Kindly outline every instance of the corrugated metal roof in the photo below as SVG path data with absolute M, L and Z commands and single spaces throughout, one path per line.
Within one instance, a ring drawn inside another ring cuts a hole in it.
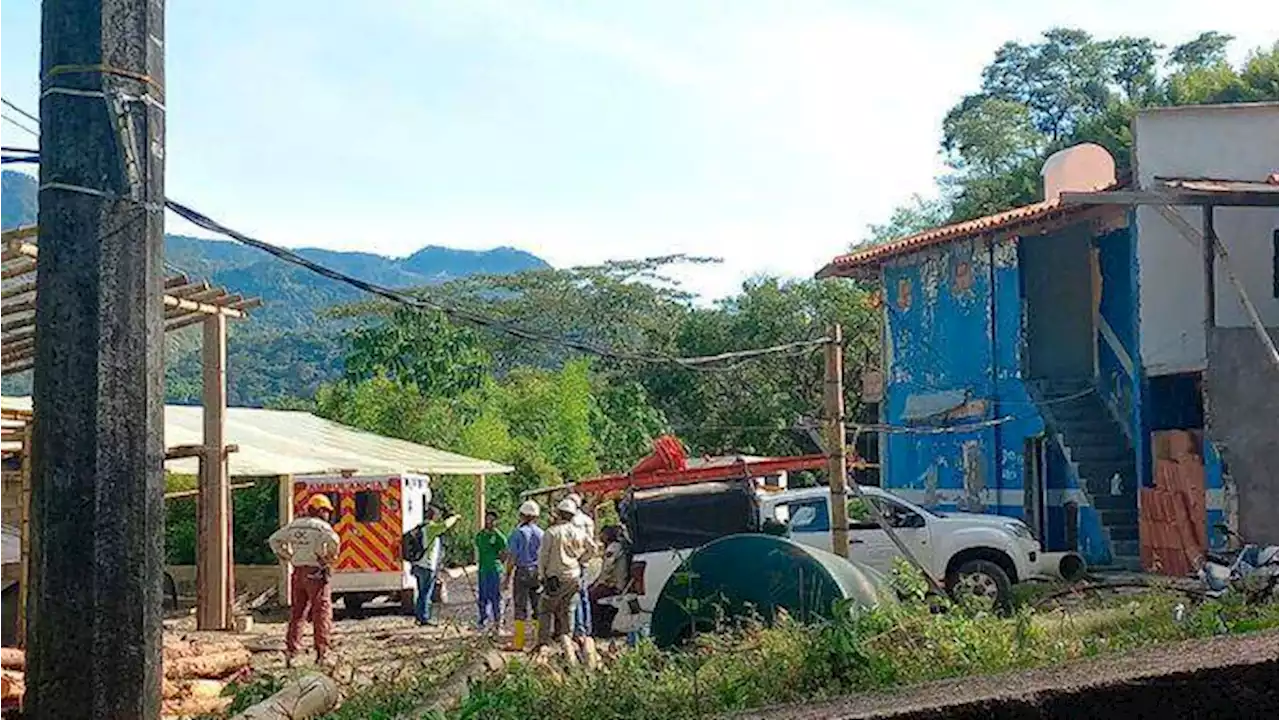
M 226 410 L 226 443 L 239 446 L 238 452 L 228 454 L 229 474 L 233 476 L 269 476 L 323 473 L 348 469 L 367 474 L 392 474 L 404 472 L 419 472 L 434 475 L 492 475 L 510 473 L 514 468 L 401 440 L 383 437 L 326 420 L 305 412 L 233 407 Z M 203 434 L 203 409 L 198 406 L 166 405 L 165 410 L 165 446 L 201 445 Z M 184 458 L 165 462 L 169 471 L 195 474 L 198 470 L 198 458 Z M 0 403 L 5 408 L 31 409 L 31 397 L 2 397 Z
M 817 274 L 818 278 L 843 276 L 858 268 L 877 265 L 891 258 L 912 253 L 925 248 L 972 237 L 995 231 L 1025 226 L 1054 217 L 1082 213 L 1087 209 L 1077 206 L 1064 206 L 1058 198 L 1038 202 L 979 218 L 927 230 L 889 243 L 855 251 L 835 258 Z
M 1173 189 L 1204 193 L 1266 193 L 1275 194 L 1280 192 L 1280 177 L 1275 173 L 1271 173 L 1264 181 L 1214 178 L 1193 178 L 1159 177 L 1155 178 L 1161 188 Z

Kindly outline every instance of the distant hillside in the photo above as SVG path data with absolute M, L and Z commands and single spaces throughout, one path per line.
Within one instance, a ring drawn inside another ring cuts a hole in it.
M 242 296 L 262 298 L 264 305 L 252 311 L 251 321 L 233 324 L 229 341 L 229 397 L 235 405 L 259 405 L 286 397 L 309 397 L 318 385 L 341 374 L 344 348 L 341 323 L 317 317 L 327 308 L 362 298 L 361 292 L 237 243 L 177 235 L 166 235 L 166 262 L 196 279 L 207 280 Z M 296 251 L 304 257 L 345 273 L 392 287 L 417 287 L 476 274 L 503 274 L 550 267 L 544 260 L 524 251 L 505 246 L 481 252 L 428 245 L 405 258 L 392 258 L 370 253 L 304 248 Z M 170 337 L 166 393 L 170 402 L 192 402 L 199 398 L 198 327 Z M 37 183 L 33 176 L 4 170 L 1 196 L 4 229 L 36 222 Z M 29 377 L 4 378 L 4 392 L 27 392 Z

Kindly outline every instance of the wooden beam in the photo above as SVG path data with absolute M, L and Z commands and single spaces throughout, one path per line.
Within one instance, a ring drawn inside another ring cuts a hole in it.
M 1278 196 L 1273 192 L 1213 192 L 1167 189 L 1163 190 L 1123 190 L 1092 192 L 1062 192 L 1061 202 L 1066 205 L 1115 205 L 1130 206 L 1149 205 L 1196 206 L 1213 205 L 1225 207 L 1276 207 Z
M 166 294 L 176 297 L 185 298 L 191 294 L 210 289 L 209 283 L 205 281 L 198 281 L 196 282 L 189 282 L 171 287 L 166 287 Z
M 179 274 L 170 276 L 165 279 L 165 289 L 168 290 L 172 288 L 180 287 L 187 284 L 191 284 L 191 282 L 185 274 Z
M 7 246 L 17 246 L 21 244 L 16 241 L 38 236 L 38 226 L 33 224 L 5 230 L 0 235 Z
M 230 308 L 222 308 L 218 306 L 205 303 L 195 302 L 186 299 L 178 298 L 166 295 L 164 298 L 164 303 L 166 307 L 179 308 L 186 310 L 192 310 L 211 315 L 223 315 L 238 318 L 243 317 L 243 312 Z
M 36 271 L 36 263 L 29 259 L 23 258 L 4 269 L 0 274 L 0 279 L 6 280 L 28 274 Z
M 197 630 L 230 630 L 234 621 L 230 601 L 232 591 L 229 587 L 232 539 L 230 535 L 230 489 L 225 456 L 222 450 L 225 442 L 226 390 L 226 316 L 214 313 L 205 320 L 202 349 L 203 381 L 203 445 L 207 450 L 200 458 L 197 553 Z
M 486 503 L 486 477 L 483 473 L 476 476 L 475 491 L 476 519 L 476 524 L 477 530 L 483 530 L 485 521 Z
M 3 368 L 3 373 L 7 375 L 17 374 L 31 370 L 34 364 L 34 359 L 28 359 L 13 364 L 12 366 L 5 364 Z
M 166 449 L 165 460 L 166 461 L 196 457 L 196 458 L 203 457 L 209 449 L 202 445 L 188 445 L 173 446 Z M 224 447 L 223 456 L 239 451 L 238 444 L 229 444 Z
M 1202 222 L 1203 226 L 1202 239 L 1203 276 L 1204 288 L 1204 314 L 1206 363 L 1208 358 L 1208 348 L 1212 331 L 1216 324 L 1216 281 L 1215 264 L 1216 254 L 1215 249 L 1214 206 L 1203 206 L 1202 211 Z
M 12 315 L 22 313 L 34 313 L 35 309 L 35 301 L 34 296 L 30 299 L 6 303 L 2 310 L 5 315 Z
M 30 572 L 30 554 L 31 542 L 30 525 L 32 442 L 33 426 L 27 423 L 23 428 L 21 467 L 20 532 L 20 563 L 19 592 L 17 614 L 17 635 L 16 639 L 18 647 L 25 647 L 26 631 L 26 612 Z
M 194 490 L 180 491 L 165 493 L 164 499 L 168 500 L 192 497 L 197 497 L 200 492 L 199 488 Z M 234 491 L 254 487 L 255 483 L 251 482 L 245 483 L 238 483 L 230 485 L 230 490 Z
M 293 477 L 289 475 L 282 475 L 277 478 L 278 488 L 277 496 L 278 510 L 278 527 L 284 527 L 294 520 L 293 509 Z M 286 562 L 280 562 L 281 571 L 278 586 L 277 596 L 284 607 L 290 607 L 292 603 L 291 580 L 291 565 Z
M 0 290 L 0 299 L 9 300 L 30 293 L 34 293 L 36 289 L 36 281 L 30 281 L 24 283 L 11 286 Z

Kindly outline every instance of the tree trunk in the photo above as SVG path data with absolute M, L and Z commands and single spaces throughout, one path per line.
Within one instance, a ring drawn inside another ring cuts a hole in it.
M 234 720 L 308 720 L 328 711 L 337 705 L 339 698 L 339 690 L 337 684 L 326 676 L 318 674 L 310 674 L 290 683 L 273 696 L 235 716 Z

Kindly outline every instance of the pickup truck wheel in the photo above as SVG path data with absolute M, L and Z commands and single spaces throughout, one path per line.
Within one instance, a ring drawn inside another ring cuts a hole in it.
M 996 563 L 985 560 L 971 560 L 964 563 L 947 577 L 947 589 L 955 601 L 963 605 L 979 610 L 992 610 L 1005 615 L 1012 611 L 1012 591 L 1011 582 L 1005 571 Z

